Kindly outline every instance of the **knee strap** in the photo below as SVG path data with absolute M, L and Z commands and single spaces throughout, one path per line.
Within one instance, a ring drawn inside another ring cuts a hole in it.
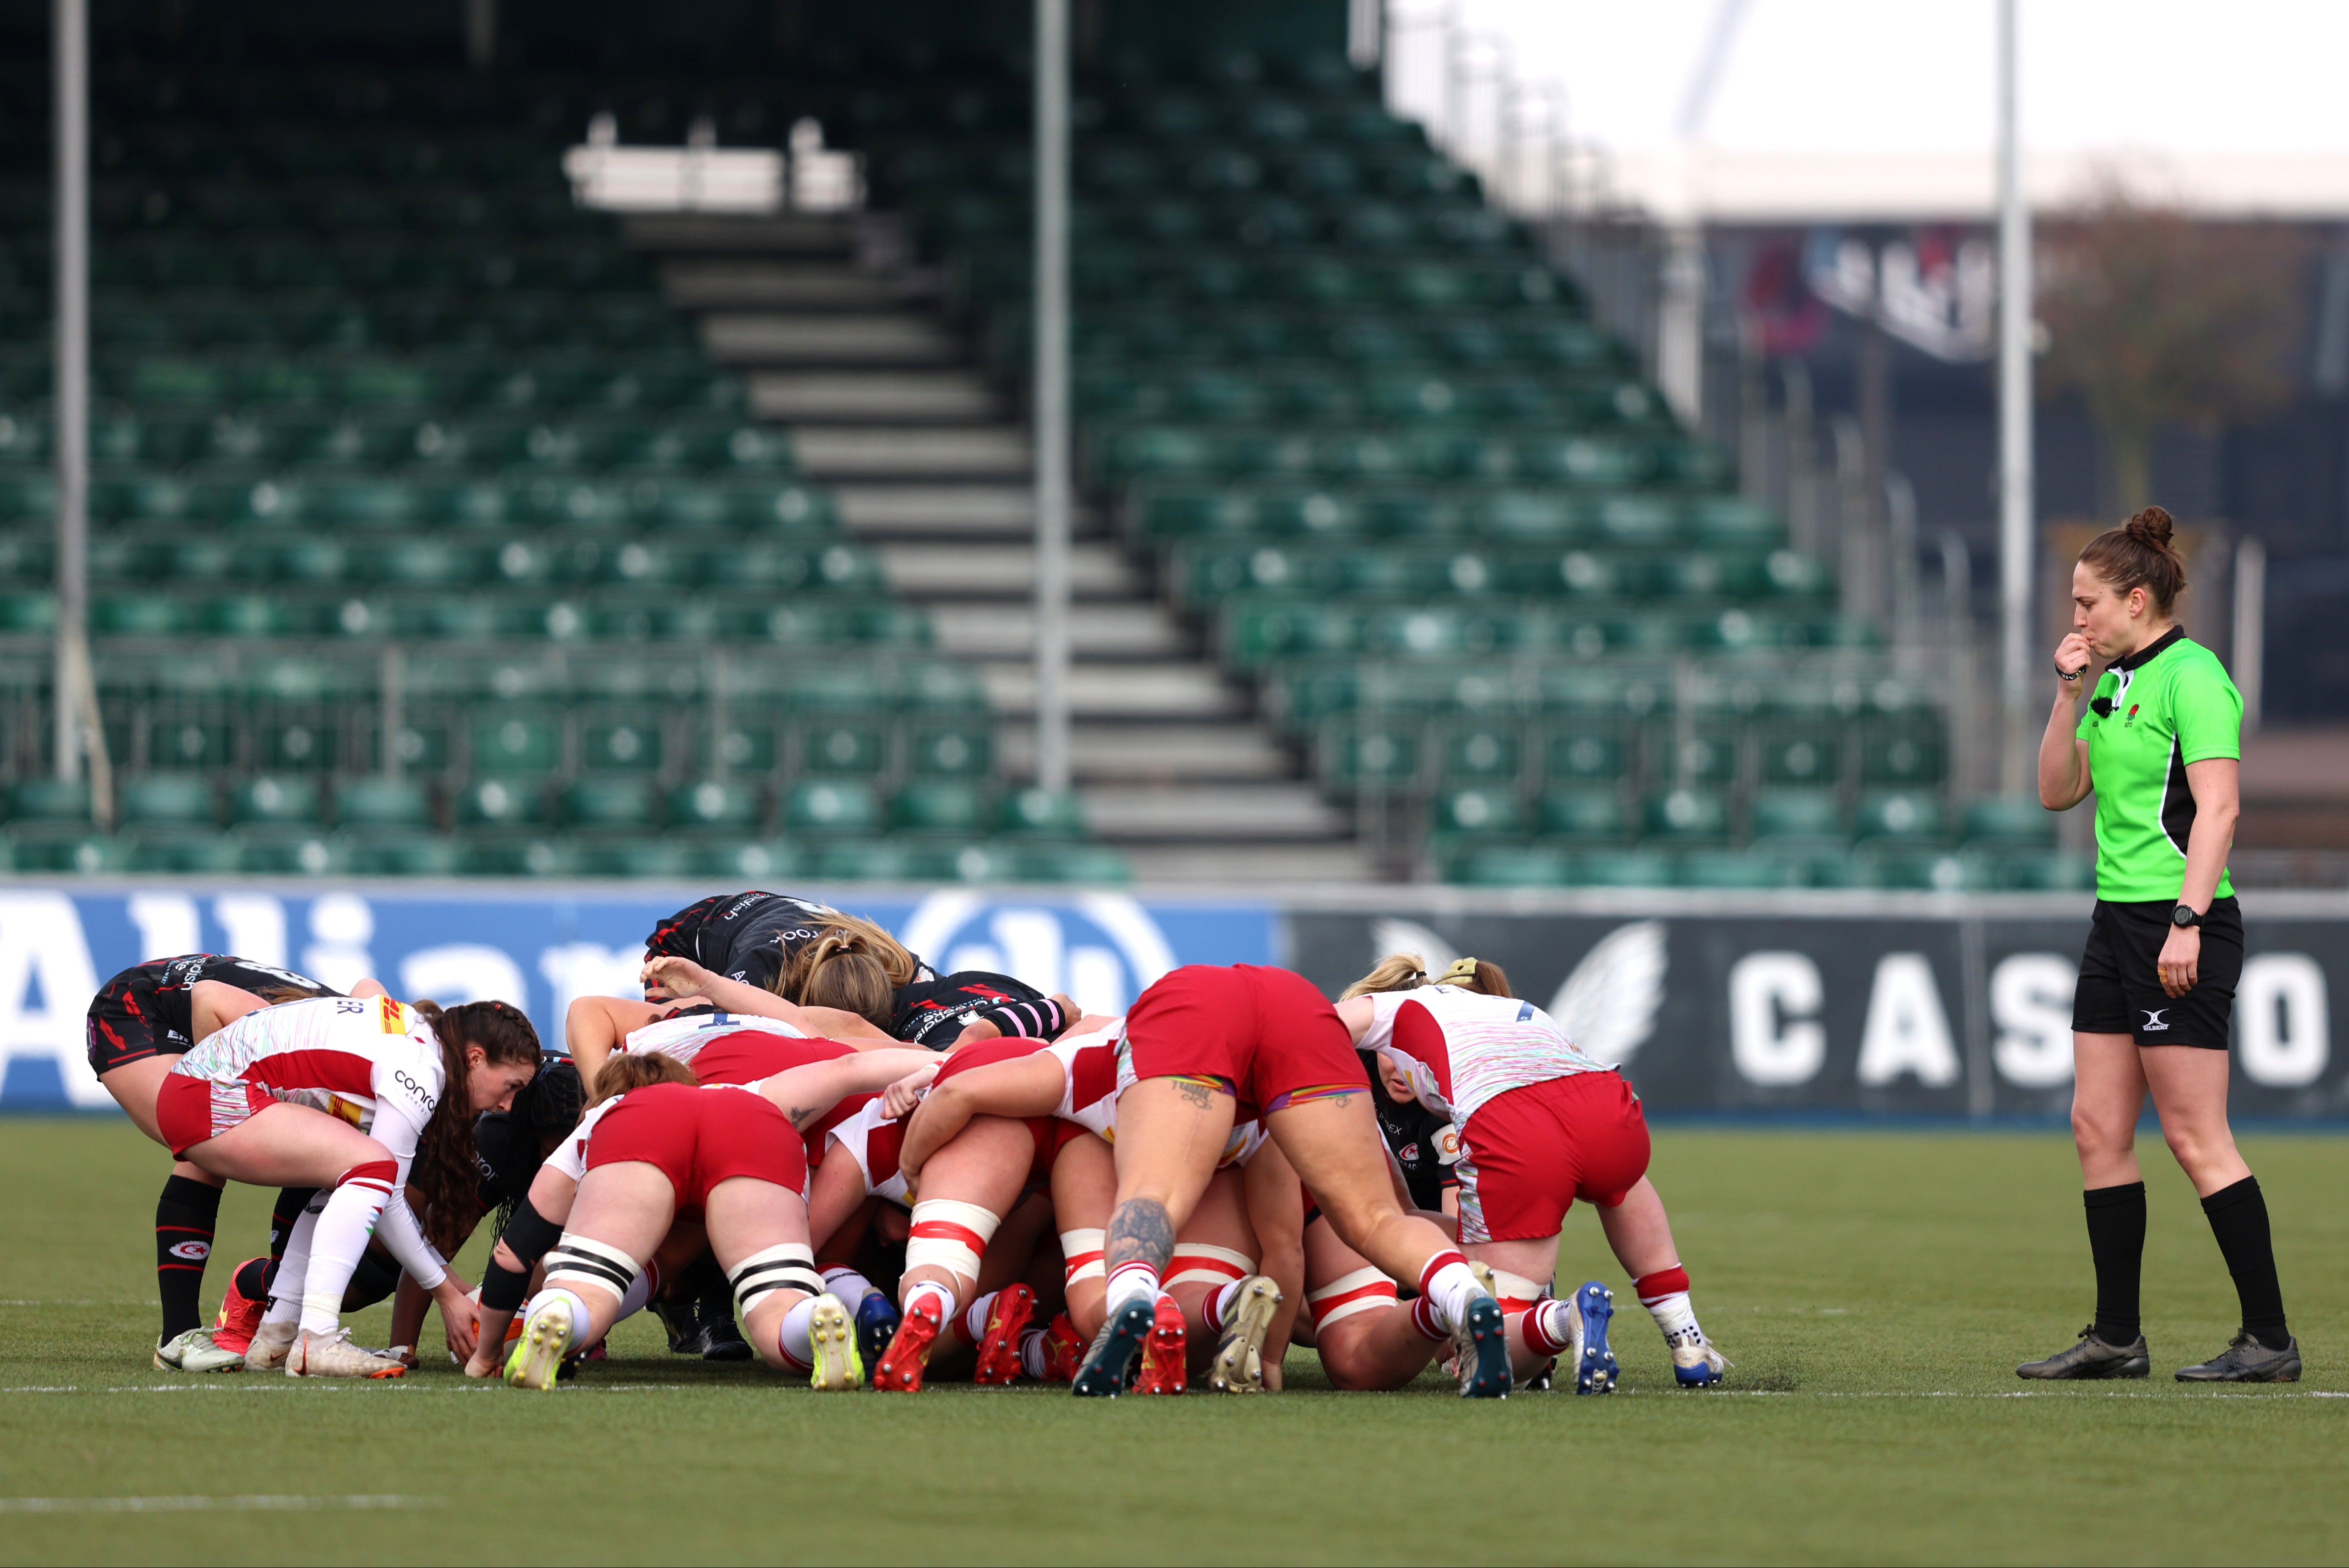
M 1399 1300 L 1395 1282 L 1373 1267 L 1366 1266 L 1344 1275 L 1308 1295 L 1308 1307 L 1317 1334 L 1327 1325 L 1361 1313 L 1393 1307 Z
M 959 1277 L 975 1281 L 979 1273 L 980 1259 L 1000 1222 L 1000 1216 L 979 1206 L 951 1199 L 917 1199 L 912 1213 L 905 1267 L 939 1267 Z
M 1493 1277 L 1499 1303 L 1506 1313 L 1521 1312 L 1551 1293 L 1549 1286 L 1526 1277 L 1495 1269 Z
M 805 1243 L 785 1243 L 771 1247 L 744 1259 L 728 1272 L 738 1311 L 746 1318 L 755 1303 L 771 1294 L 784 1290 L 798 1291 L 811 1296 L 823 1293 L 823 1278 L 814 1266 L 812 1249 Z
M 1205 1283 L 1217 1288 L 1256 1272 L 1256 1260 L 1237 1251 L 1204 1244 L 1178 1242 L 1173 1251 L 1164 1285 L 1170 1290 L 1181 1283 Z
M 1105 1231 L 1098 1228 L 1065 1231 L 1058 1233 L 1064 1261 L 1064 1284 L 1072 1284 L 1081 1280 L 1105 1280 Z
M 586 1238 L 567 1236 L 546 1253 L 547 1270 L 545 1283 L 548 1289 L 563 1288 L 576 1292 L 583 1283 L 623 1299 L 643 1271 L 643 1266 L 619 1249 Z

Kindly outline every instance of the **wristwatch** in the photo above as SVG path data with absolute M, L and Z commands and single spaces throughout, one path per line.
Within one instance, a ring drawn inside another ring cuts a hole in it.
M 2176 928 L 2189 929 L 2199 927 L 2203 917 L 2189 906 L 2181 902 L 2175 907 L 2170 917 L 2171 922 Z

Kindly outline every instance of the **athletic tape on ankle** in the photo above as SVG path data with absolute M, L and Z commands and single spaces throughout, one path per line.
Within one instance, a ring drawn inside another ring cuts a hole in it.
M 1203 1283 L 1219 1287 L 1256 1272 L 1256 1260 L 1234 1250 L 1196 1243 L 1177 1243 L 1171 1258 L 1164 1287 L 1169 1290 L 1185 1283 Z
M 1521 1312 L 1549 1293 L 1548 1286 L 1529 1278 L 1496 1269 L 1492 1271 L 1495 1297 L 1505 1313 Z
M 1374 1268 L 1366 1266 L 1340 1277 L 1320 1289 L 1309 1293 L 1307 1305 L 1317 1333 L 1324 1326 L 1361 1313 L 1389 1308 L 1398 1302 L 1396 1282 Z
M 1058 1234 L 1064 1260 L 1064 1284 L 1072 1284 L 1081 1280 L 1105 1280 L 1105 1229 L 1093 1228 L 1065 1231 Z
M 958 1277 L 976 1282 L 979 1272 L 980 1259 L 1001 1220 L 999 1215 L 979 1206 L 951 1199 L 917 1199 L 913 1210 L 905 1257 L 906 1270 L 926 1266 L 943 1269 Z
M 737 1309 L 746 1317 L 755 1304 L 771 1293 L 786 1290 L 798 1291 L 811 1296 L 823 1293 L 823 1282 L 813 1262 L 812 1248 L 804 1243 L 784 1243 L 753 1253 L 727 1272 L 733 1288 Z
M 546 1289 L 565 1289 L 576 1293 L 584 1284 L 623 1300 L 644 1268 L 622 1250 L 586 1238 L 566 1236 L 546 1253 L 547 1272 L 544 1282 Z

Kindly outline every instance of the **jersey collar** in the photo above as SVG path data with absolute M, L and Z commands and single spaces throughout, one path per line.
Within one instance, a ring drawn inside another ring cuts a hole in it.
M 2149 662 L 2183 637 L 2183 626 L 2173 626 L 2170 629 L 2150 644 L 2116 661 L 2109 669 L 2121 672 L 2132 671 Z

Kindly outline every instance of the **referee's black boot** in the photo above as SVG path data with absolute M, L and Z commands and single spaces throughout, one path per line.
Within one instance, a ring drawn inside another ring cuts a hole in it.
M 2076 1345 L 2039 1361 L 2023 1364 L 2016 1368 L 2018 1376 L 2033 1379 L 2079 1379 L 2140 1378 L 2148 1376 L 2150 1362 L 2148 1347 L 2142 1334 L 2127 1346 L 2113 1346 L 2096 1336 L 2093 1324 L 2084 1328 Z
M 2270 1348 L 2249 1332 L 2240 1332 L 2226 1350 L 2209 1362 L 2179 1369 L 2174 1376 L 2179 1382 L 2243 1382 L 2248 1383 L 2298 1382 L 2303 1366 L 2295 1338 L 2288 1338 L 2283 1348 Z

